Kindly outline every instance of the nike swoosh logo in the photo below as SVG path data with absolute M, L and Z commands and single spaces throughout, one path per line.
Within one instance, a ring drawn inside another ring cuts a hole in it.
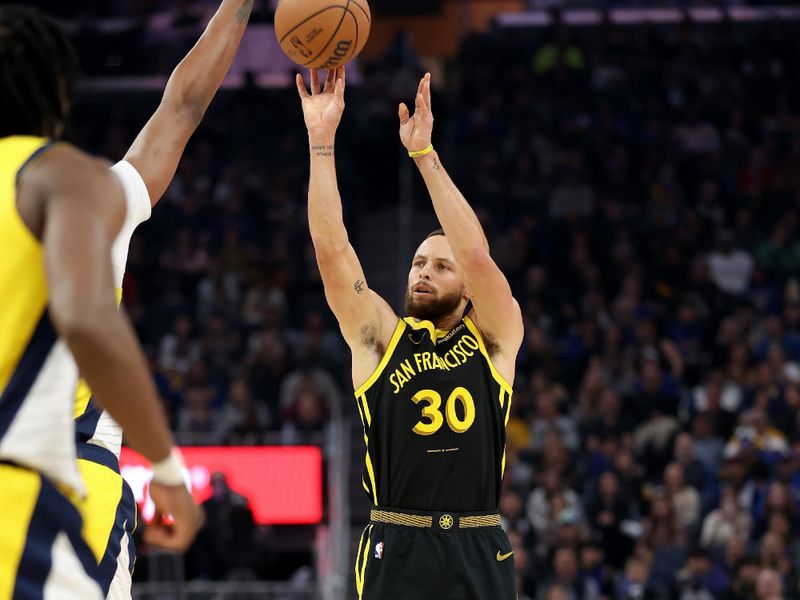
M 510 557 L 513 553 L 513 551 L 510 552 L 506 554 L 501 554 L 498 550 L 496 557 L 497 561 L 500 562 L 505 560 Z

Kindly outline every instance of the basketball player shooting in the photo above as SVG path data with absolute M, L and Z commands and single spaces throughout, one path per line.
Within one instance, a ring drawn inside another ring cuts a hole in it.
M 442 229 L 432 233 L 416 250 L 408 276 L 404 317 L 399 318 L 389 304 L 370 289 L 345 229 L 335 167 L 335 134 L 344 109 L 345 73 L 342 69 L 329 72 L 323 87 L 312 71 L 309 93 L 301 76 L 296 77 L 310 143 L 309 226 L 327 299 L 352 353 L 352 376 L 367 447 L 362 485 L 374 504 L 369 524 L 361 536 L 355 569 L 356 592 L 359 600 L 512 600 L 516 595 L 512 552 L 497 511 L 505 460 L 505 425 L 509 416 L 516 355 L 523 337 L 522 315 L 504 276 L 490 256 L 488 245 L 477 217 L 446 172 L 431 143 L 433 123 L 429 74 L 419 82 L 413 116 L 404 103 L 399 106 L 401 140 L 422 174 Z

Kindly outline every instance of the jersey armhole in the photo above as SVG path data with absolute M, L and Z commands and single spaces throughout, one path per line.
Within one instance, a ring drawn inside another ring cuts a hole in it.
M 398 322 L 388 345 L 377 367 L 366 381 L 355 390 L 355 397 L 357 398 L 364 394 L 375 383 L 382 373 L 391 358 L 405 328 L 406 324 L 402 319 L 398 319 Z
M 53 140 L 49 140 L 33 152 L 18 169 L 15 178 L 15 185 L 18 186 L 20 179 L 29 166 L 50 149 L 59 143 Z
M 486 360 L 493 377 L 510 398 L 512 394 L 512 387 L 506 379 L 498 372 L 491 359 L 486 348 L 482 335 L 470 317 L 465 316 L 463 320 L 469 330 L 475 337 L 479 345 L 479 349 Z

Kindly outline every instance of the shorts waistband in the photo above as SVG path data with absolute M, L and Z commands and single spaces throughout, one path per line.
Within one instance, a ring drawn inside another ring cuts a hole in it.
M 370 522 L 423 529 L 431 529 L 437 531 L 446 531 L 470 529 L 499 527 L 502 522 L 498 511 L 490 511 L 466 513 L 461 513 L 442 511 L 428 511 L 408 510 L 377 506 L 370 511 Z

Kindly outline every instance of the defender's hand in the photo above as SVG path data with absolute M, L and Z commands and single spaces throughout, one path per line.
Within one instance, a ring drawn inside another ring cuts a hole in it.
M 305 122 L 309 135 L 330 135 L 335 134 L 345 107 L 344 95 L 345 85 L 345 70 L 343 66 L 334 70 L 329 70 L 326 79 L 323 90 L 320 89 L 317 71 L 312 69 L 310 72 L 311 94 L 307 91 L 303 76 L 298 74 L 296 78 L 298 93 L 301 99 Z
M 204 513 L 201 507 L 197 506 L 186 487 L 182 485 L 174 486 L 166 486 L 162 484 L 151 482 L 150 487 L 150 494 L 156 506 L 156 512 L 154 523 L 148 526 L 143 534 L 146 542 L 167 550 L 183 552 L 190 546 L 197 532 L 205 520 Z M 172 524 L 167 525 L 162 523 L 162 516 L 171 515 L 174 520 Z
M 426 149 L 431 143 L 432 132 L 434 119 L 432 113 L 431 104 L 430 81 L 431 77 L 430 73 L 426 73 L 419 83 L 415 101 L 415 108 L 414 115 L 410 116 L 409 110 L 405 103 L 401 103 L 399 107 L 400 131 L 401 142 L 409 152 L 415 152 Z

